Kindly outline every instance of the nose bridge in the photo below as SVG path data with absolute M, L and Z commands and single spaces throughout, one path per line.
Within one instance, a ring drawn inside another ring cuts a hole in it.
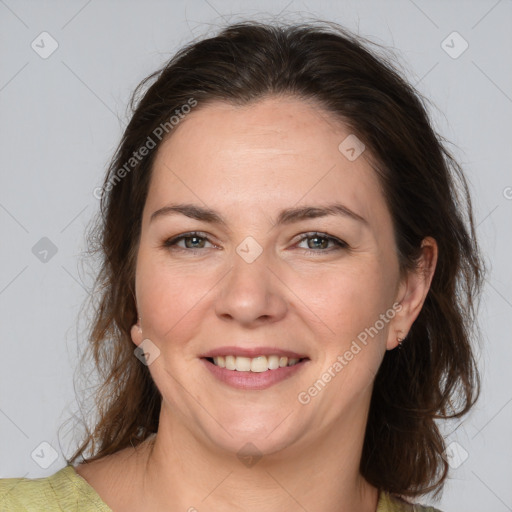
M 218 316 L 229 317 L 242 323 L 251 323 L 263 318 L 271 318 L 275 320 L 282 317 L 286 309 L 286 301 L 278 282 L 270 268 L 272 261 L 270 249 L 265 250 L 252 236 L 248 236 L 237 246 L 232 257 L 231 271 L 224 281 L 216 302 L 216 308 Z

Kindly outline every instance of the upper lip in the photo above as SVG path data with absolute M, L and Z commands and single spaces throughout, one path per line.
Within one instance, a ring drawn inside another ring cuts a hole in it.
M 308 358 L 306 355 L 297 353 L 289 350 L 276 348 L 277 347 L 257 347 L 245 348 L 233 346 L 226 346 L 213 349 L 201 355 L 202 358 L 210 358 L 229 355 L 252 358 L 260 356 L 266 356 L 273 355 L 282 356 L 299 359 Z

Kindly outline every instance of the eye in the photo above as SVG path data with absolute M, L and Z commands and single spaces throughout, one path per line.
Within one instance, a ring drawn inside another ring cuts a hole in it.
M 191 232 L 182 234 L 164 241 L 163 246 L 175 250 L 181 250 L 191 252 L 205 248 L 204 245 L 206 243 L 210 243 L 204 233 L 198 232 Z M 185 246 L 179 246 L 178 244 L 183 241 Z
M 311 254 L 318 255 L 349 248 L 347 243 L 324 233 L 315 232 L 311 233 L 308 233 L 300 239 L 299 244 L 307 240 L 308 249 L 305 249 L 306 254 Z M 329 248 L 328 247 L 329 243 L 335 244 Z M 308 243 L 311 240 L 313 244 Z M 314 247 L 314 249 L 310 248 Z
M 304 235 L 297 244 L 298 245 L 307 240 L 308 248 L 304 250 L 306 254 L 318 255 L 349 248 L 347 243 L 324 233 L 312 232 Z M 203 249 L 208 249 L 204 244 L 209 243 L 215 247 L 209 240 L 205 233 L 199 232 L 188 232 L 168 239 L 163 242 L 163 246 L 169 249 L 194 253 Z M 179 245 L 182 241 L 184 245 Z M 309 243 L 310 239 L 313 243 Z M 329 249 L 329 244 L 332 244 Z

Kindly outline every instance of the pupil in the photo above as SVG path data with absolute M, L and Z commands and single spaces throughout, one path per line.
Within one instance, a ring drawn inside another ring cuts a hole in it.
M 186 241 L 187 245 L 188 243 L 192 243 L 192 241 L 196 241 L 200 240 L 200 237 L 193 236 L 195 237 L 189 237 Z M 193 248 L 197 248 L 197 245 L 192 245 Z
M 319 245 L 323 246 L 320 248 L 325 248 L 325 246 L 326 238 L 324 237 L 315 237 L 310 240 L 322 240 L 325 242 Z M 317 246 L 318 248 L 318 245 Z

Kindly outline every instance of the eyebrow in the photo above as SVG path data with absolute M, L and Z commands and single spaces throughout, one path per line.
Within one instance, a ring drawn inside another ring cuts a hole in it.
M 368 226 L 367 220 L 344 205 L 339 203 L 334 203 L 324 206 L 307 206 L 285 209 L 280 212 L 275 225 L 287 225 L 304 220 L 336 215 L 345 217 L 356 221 Z M 197 205 L 185 203 L 187 204 L 171 204 L 163 207 L 157 210 L 150 216 L 150 223 L 158 218 L 171 215 L 180 214 L 196 220 L 202 221 L 227 227 L 227 221 L 215 210 Z

